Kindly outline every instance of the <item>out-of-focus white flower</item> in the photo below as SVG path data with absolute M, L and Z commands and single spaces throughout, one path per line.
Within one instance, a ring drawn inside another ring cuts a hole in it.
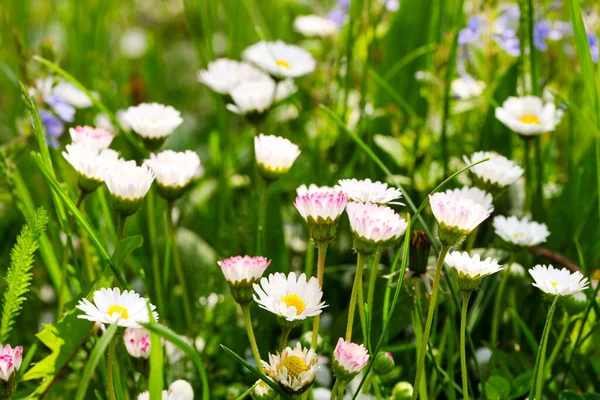
M 320 314 L 325 306 L 325 302 L 321 302 L 322 296 L 322 291 L 316 277 L 312 277 L 307 281 L 306 275 L 302 274 L 298 277 L 293 271 L 286 276 L 284 273 L 276 273 L 260 280 L 260 284 L 255 283 L 253 286 L 256 293 L 253 297 L 260 307 L 278 316 L 279 322 L 288 325 L 295 326 L 306 318 L 315 316 Z
M 325 186 L 318 186 L 314 184 L 310 184 L 309 187 L 302 183 L 296 190 L 297 196 L 301 196 L 309 194 L 320 193 L 333 193 L 336 191 L 333 187 Z
M 266 80 L 271 79 L 268 75 L 252 65 L 245 62 L 241 62 L 223 58 L 209 63 L 207 69 L 199 71 L 197 75 L 198 80 L 214 91 L 221 94 L 228 94 L 240 84 L 244 82 Z
M 7 343 L 4 347 L 0 342 L 0 380 L 7 382 L 13 378 L 16 373 L 20 368 L 22 362 L 22 358 L 23 346 L 17 346 L 13 348 Z
M 135 27 L 129 29 L 122 34 L 119 40 L 119 48 L 121 53 L 126 57 L 130 59 L 138 59 L 144 56 L 147 51 L 149 46 L 147 34 L 145 30 L 139 27 Z
M 495 259 L 489 257 L 484 260 L 482 260 L 478 254 L 471 256 L 466 252 L 455 251 L 448 254 L 445 259 L 445 263 L 456 270 L 458 274 L 458 285 L 461 290 L 466 291 L 472 291 L 478 288 L 483 278 L 487 276 L 502 270 L 502 268 Z
M 451 189 L 446 191 L 447 194 L 452 194 L 467 197 L 484 206 L 490 213 L 494 211 L 493 199 L 492 195 L 481 189 L 474 187 L 463 186 L 462 188 Z
M 150 150 L 158 148 L 167 137 L 171 135 L 176 128 L 183 122 L 180 112 L 173 107 L 155 103 L 143 103 L 137 106 L 133 106 L 128 108 L 124 117 L 131 129 L 143 138 L 147 142 L 156 142 Z
M 503 216 L 496 216 L 493 221 L 495 233 L 507 243 L 523 247 L 529 247 L 538 245 L 545 242 L 550 233 L 547 228 L 546 224 L 530 221 L 529 217 L 523 217 L 521 220 L 514 216 L 507 217 Z
M 123 130 L 128 132 L 131 131 L 131 127 L 128 122 L 126 118 L 127 112 L 127 110 L 123 109 L 119 109 L 116 113 L 116 117 Z
M 113 288 L 111 289 L 103 288 L 94 292 L 93 297 L 93 303 L 85 298 L 81 299 L 79 304 L 75 307 L 86 313 L 77 317 L 102 324 L 116 324 L 123 327 L 130 328 L 128 327 L 141 328 L 140 323 L 145 323 L 150 322 L 148 311 L 148 305 L 152 311 L 154 321 L 158 320 L 158 314 L 155 310 L 155 306 L 149 303 L 147 299 L 141 297 L 136 293 L 132 291 L 125 291 L 121 293 L 119 288 Z
M 154 175 L 146 165 L 136 166 L 135 161 L 118 161 L 114 163 L 112 168 L 108 170 L 105 176 L 105 181 L 110 193 L 116 210 L 120 213 L 127 215 L 131 215 L 136 212 L 139 207 L 141 201 L 145 196 L 149 190 L 154 179 Z
M 78 176 L 78 185 L 81 190 L 88 193 L 97 189 L 104 181 L 108 173 L 118 161 L 119 157 L 117 152 L 110 149 L 106 149 L 99 152 L 83 143 L 67 144 L 66 149 L 62 154 L 67 161 L 75 170 Z
M 439 225 L 439 236 L 442 243 L 449 245 L 453 245 L 459 242 L 482 222 L 489 217 L 490 213 L 484 206 L 465 196 L 455 194 L 443 193 L 438 192 L 429 196 L 431 210 Z
M 402 192 L 396 188 L 388 188 L 388 184 L 377 181 L 373 183 L 369 178 L 362 180 L 354 179 L 343 179 L 339 180 L 339 186 L 343 192 L 347 194 L 350 200 L 357 202 L 365 203 L 369 202 L 377 204 L 386 204 L 402 197 Z
M 537 265 L 528 271 L 534 280 L 533 286 L 538 288 L 548 294 L 556 296 L 569 296 L 587 289 L 589 283 L 587 279 L 578 271 L 571 273 L 567 268 L 557 269 L 551 265 L 547 266 L 543 265 Z
M 452 81 L 451 86 L 451 90 L 452 96 L 458 99 L 465 100 L 476 97 L 480 96 L 485 88 L 485 83 L 474 79 L 469 77 L 461 77 Z
M 192 387 L 190 383 L 184 380 L 179 380 L 173 381 L 169 387 L 169 393 L 173 395 L 180 400 L 194 400 L 194 392 Z
M 124 333 L 123 338 L 124 343 L 127 351 L 131 357 L 136 358 L 141 358 L 148 359 L 150 355 L 150 333 L 147 329 L 143 328 L 127 328 Z
M 272 400 L 277 397 L 277 393 L 268 385 L 264 381 L 259 379 L 255 384 L 254 390 L 252 392 L 252 398 L 255 400 Z
M 98 113 L 94 118 L 94 125 L 98 128 L 102 129 L 112 134 L 116 132 L 115 127 L 113 124 L 111 120 L 106 114 L 102 113 Z
M 366 348 L 362 345 L 357 344 L 345 341 L 343 338 L 339 338 L 333 354 L 333 368 L 337 378 L 343 381 L 348 381 L 355 377 L 364 367 L 370 358 Z
M 92 149 L 99 151 L 107 149 L 110 145 L 114 137 L 112 133 L 102 128 L 94 128 L 90 126 L 76 126 L 78 127 L 68 129 L 73 143 L 82 144 Z
M 150 159 L 146 159 L 144 162 L 153 172 L 157 183 L 159 187 L 159 194 L 168 200 L 173 200 L 181 196 L 193 180 L 201 175 L 203 171 L 199 156 L 194 152 L 190 150 L 183 152 L 176 152 L 172 150 L 166 150 L 156 154 L 150 154 Z
M 287 390 L 298 394 L 304 392 L 312 383 L 315 379 L 318 367 L 318 357 L 313 349 L 302 348 L 299 341 L 295 348 L 287 347 L 280 353 L 274 354 L 269 354 L 269 363 L 262 361 L 266 374 L 281 386 Z
M 237 256 L 225 259 L 217 262 L 221 269 L 227 281 L 230 286 L 231 292 L 235 300 L 239 303 L 247 303 L 252 300 L 253 290 L 253 284 L 257 282 L 262 276 L 264 272 L 272 261 L 260 256 L 253 257 L 247 256 Z
M 544 104 L 541 98 L 533 96 L 526 96 L 522 97 L 510 97 L 503 103 L 502 107 L 496 108 L 495 115 L 497 119 L 510 129 L 519 134 L 525 136 L 532 136 L 541 134 L 547 132 L 553 131 L 562 118 L 562 111 L 557 109 L 554 103 L 548 103 Z
M 53 88 L 52 91 L 52 96 L 56 97 L 66 102 L 72 106 L 78 108 L 87 108 L 92 106 L 92 100 L 82 91 L 78 88 L 72 83 L 64 80 L 60 80 Z
M 241 115 L 247 116 L 251 121 L 255 119 L 259 120 L 263 117 L 273 104 L 285 99 L 297 91 L 297 89 L 292 80 L 285 80 L 277 83 L 269 77 L 262 79 L 242 82 L 233 89 L 230 93 L 234 104 L 228 104 L 227 109 L 232 112 Z
M 349 219 L 351 230 L 355 239 L 354 246 L 356 251 L 366 254 L 371 254 L 382 246 L 386 246 L 398 239 L 405 233 L 407 226 L 406 220 L 400 217 L 394 210 L 387 206 L 370 203 L 365 203 L 351 202 L 346 205 L 346 209 Z
M 287 44 L 282 41 L 268 42 L 261 41 L 245 49 L 242 55 L 243 59 L 255 65 L 275 77 L 282 78 L 297 78 L 308 74 L 314 71 L 316 64 L 315 60 L 309 52 L 297 46 Z
M 477 186 L 487 191 L 497 191 L 517 181 L 522 176 L 524 171 L 519 165 L 505 157 L 492 152 L 474 152 L 470 158 L 463 156 L 466 165 L 470 165 L 486 158 L 491 157 L 489 160 L 473 166 L 470 170 L 474 177 Z
M 290 170 L 300 153 L 299 147 L 287 139 L 277 136 L 267 135 L 261 134 L 254 138 L 254 143 L 256 162 L 262 175 L 267 179 L 276 179 Z
M 309 37 L 327 37 L 335 35 L 339 32 L 339 28 L 335 23 L 324 17 L 313 15 L 304 15 L 302 16 L 298 16 L 294 21 L 294 29 L 303 35 Z

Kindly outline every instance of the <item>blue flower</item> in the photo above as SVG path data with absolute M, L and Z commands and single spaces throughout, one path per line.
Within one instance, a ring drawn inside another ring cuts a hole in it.
M 534 27 L 533 33 L 534 45 L 539 51 L 545 52 L 548 48 L 547 40 L 550 36 L 552 31 L 552 24 L 547 20 L 543 19 L 538 21 L 537 21 Z
M 43 109 L 39 109 L 40 118 L 45 128 L 45 133 L 46 139 L 50 145 L 54 148 L 59 148 L 58 138 L 64 133 L 65 127 L 63 121 L 50 111 Z
M 481 29 L 483 25 L 482 17 L 478 16 L 472 16 L 468 21 L 466 27 L 459 32 L 458 43 L 461 45 L 477 43 L 481 35 Z
M 74 107 L 65 101 L 54 96 L 50 96 L 45 99 L 46 103 L 51 106 L 56 113 L 63 121 L 68 122 L 74 122 L 74 116 L 76 111 Z
M 494 38 L 495 42 L 507 53 L 512 56 L 516 57 L 520 55 L 520 41 L 515 30 L 506 30 L 500 35 L 496 35 Z
M 599 54 L 599 46 L 598 37 L 593 33 L 589 33 L 587 36 L 593 62 L 598 64 Z

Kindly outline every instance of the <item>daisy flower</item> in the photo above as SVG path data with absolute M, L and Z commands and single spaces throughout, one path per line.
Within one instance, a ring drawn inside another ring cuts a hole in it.
M 262 134 L 254 138 L 254 145 L 256 162 L 263 177 L 268 180 L 274 180 L 290 170 L 294 162 L 300 153 L 298 146 L 287 139 L 277 136 L 269 136 Z
M 233 113 L 245 116 L 252 124 L 260 124 L 266 117 L 268 111 L 273 105 L 287 98 L 296 92 L 297 89 L 292 80 L 285 80 L 277 83 L 267 75 L 265 78 L 256 80 L 242 82 L 230 91 L 230 95 L 234 104 L 228 104 L 227 109 Z
M 462 100 L 466 100 L 480 96 L 485 88 L 485 83 L 472 78 L 473 77 L 461 77 L 456 79 L 451 82 L 451 93 L 454 98 Z
M 203 171 L 199 156 L 195 152 L 188 150 L 184 152 L 176 152 L 172 150 L 166 150 L 156 154 L 150 154 L 150 159 L 145 160 L 143 164 L 147 165 L 154 174 L 158 187 L 158 191 L 161 196 L 168 200 L 174 200 L 180 197 L 189 186 L 192 180 L 200 176 Z
M 66 150 L 62 154 L 66 161 L 74 168 L 77 173 L 78 179 L 78 185 L 82 192 L 89 193 L 95 191 L 104 181 L 108 171 L 112 169 L 119 159 L 118 153 L 114 150 L 108 149 L 102 150 L 99 154 L 98 150 L 91 148 L 83 143 L 75 143 L 66 146 Z
M 52 90 L 52 95 L 60 99 L 65 101 L 75 108 L 88 108 L 93 105 L 92 100 L 82 91 L 76 86 L 72 83 L 64 80 L 60 80 Z
M 493 199 L 492 195 L 481 189 L 474 187 L 463 186 L 462 188 L 458 188 L 454 189 L 446 190 L 445 193 L 450 194 L 462 196 L 469 198 L 482 205 L 487 210 L 491 213 L 494 211 Z
M 325 302 L 321 302 L 323 293 L 316 277 L 312 277 L 307 281 L 306 275 L 302 274 L 298 277 L 293 271 L 287 276 L 282 273 L 271 274 L 266 278 L 262 278 L 259 284 L 255 283 L 253 286 L 256 293 L 253 297 L 260 307 L 278 316 L 278 321 L 283 325 L 287 327 L 295 327 L 308 317 L 312 317 L 320 314 L 325 306 Z
M 310 184 L 309 187 L 304 184 L 303 184 L 297 188 L 296 191 L 297 196 L 301 196 L 309 194 L 320 193 L 332 193 L 336 191 L 333 187 L 325 186 L 318 186 L 314 184 Z
M 339 32 L 339 28 L 335 23 L 324 17 L 313 15 L 306 15 L 302 16 L 298 16 L 294 21 L 294 30 L 308 37 L 328 37 L 333 36 Z
M 524 137 L 529 137 L 541 134 L 547 132 L 554 131 L 556 126 L 560 121 L 562 117 L 562 111 L 557 109 L 554 103 L 550 102 L 545 104 L 541 98 L 533 96 L 524 96 L 522 97 L 510 97 L 503 103 L 502 107 L 496 108 L 495 113 L 496 118 L 511 130 Z
M 489 217 L 490 213 L 484 206 L 465 196 L 452 193 L 441 193 L 437 192 L 429 196 L 429 200 L 432 212 L 439 225 L 439 238 L 442 243 L 449 246 L 459 243 L 462 239 L 470 233 L 482 222 Z
M 294 205 L 306 222 L 311 233 L 311 236 L 315 243 L 325 243 L 331 241 L 337 232 L 337 223 L 346 206 L 348 196 L 340 190 L 325 188 L 313 188 L 313 192 L 297 196 Z
M 134 214 L 139 208 L 143 199 L 151 187 L 154 177 L 147 165 L 136 166 L 135 161 L 117 161 L 112 168 L 108 170 L 105 176 L 105 181 L 111 195 L 113 205 L 116 211 L 127 216 Z
M 102 128 L 94 128 L 90 126 L 76 126 L 78 127 L 68 129 L 73 143 L 78 144 L 82 144 L 91 149 L 99 151 L 107 149 L 110 145 L 114 137 L 112 133 Z
M 115 323 L 120 326 L 127 328 L 141 328 L 140 323 L 145 323 L 150 322 L 148 311 L 148 305 L 152 311 L 154 320 L 158 320 L 158 314 L 155 310 L 155 306 L 149 303 L 147 299 L 141 297 L 136 293 L 132 291 L 125 291 L 121 293 L 119 288 L 103 288 L 94 292 L 93 297 L 93 303 L 85 298 L 81 299 L 76 307 L 85 313 L 77 317 L 102 324 L 111 324 Z
M 273 400 L 278 394 L 268 385 L 262 380 L 258 380 L 255 384 L 254 388 L 252 392 L 252 398 L 255 400 Z
M 495 259 L 489 257 L 484 260 L 482 260 L 478 254 L 471 256 L 466 252 L 455 251 L 446 255 L 445 263 L 456 270 L 458 274 L 458 285 L 461 290 L 466 291 L 478 290 L 482 279 L 487 276 L 502 270 L 502 268 Z
M 521 220 L 514 216 L 507 217 L 503 216 L 496 216 L 493 221 L 495 233 L 507 243 L 522 247 L 529 247 L 538 245 L 545 242 L 550 233 L 547 228 L 546 224 L 530 221 L 528 217 L 523 217 Z
M 138 134 L 144 141 L 149 150 L 157 150 L 163 143 L 183 121 L 180 112 L 173 107 L 155 103 L 142 103 L 141 105 L 129 107 L 124 115 L 125 120 L 132 130 Z
M 194 400 L 194 392 L 191 384 L 185 380 L 180 379 L 171 383 L 168 389 L 171 395 L 175 396 L 178 400 Z
M 280 385 L 285 390 L 297 394 L 302 393 L 308 389 L 315 379 L 318 367 L 318 357 L 313 349 L 305 348 L 298 342 L 294 348 L 288 347 L 284 349 L 281 353 L 274 354 L 269 354 L 269 362 L 262 361 L 266 374 Z
M 473 166 L 470 170 L 474 178 L 475 184 L 482 189 L 494 193 L 514 183 L 523 175 L 524 171 L 519 165 L 503 156 L 492 152 L 477 152 L 472 154 L 470 159 L 465 156 L 463 158 L 466 164 L 470 165 L 486 158 L 491 157 L 489 160 L 477 165 Z
M 260 256 L 252 257 L 247 256 L 237 256 L 225 259 L 217 262 L 221 269 L 230 287 L 233 296 L 236 301 L 243 304 L 250 302 L 254 293 L 253 285 L 261 278 L 264 272 L 272 261 Z
M 263 72 L 252 65 L 245 62 L 241 62 L 222 58 L 209 63 L 207 69 L 199 71 L 197 75 L 198 81 L 206 85 L 213 91 L 223 95 L 227 95 L 240 84 L 244 82 L 270 79 L 268 75 Z
M 20 368 L 22 362 L 22 358 L 23 346 L 17 346 L 13 349 L 8 343 L 4 346 L 0 345 L 0 380 L 8 382 L 15 377 L 16 373 Z
M 355 377 L 366 365 L 369 359 L 369 355 L 367 350 L 364 346 L 346 341 L 342 338 L 339 338 L 333 354 L 333 369 L 337 378 L 344 381 L 348 381 Z
M 357 252 L 365 254 L 373 254 L 380 246 L 386 246 L 397 240 L 405 233 L 407 226 L 406 220 L 402 218 L 392 209 L 386 206 L 381 206 L 369 202 L 365 203 L 349 202 L 346 207 L 352 233 L 354 237 L 354 247 Z
M 313 72 L 316 66 L 315 60 L 309 52 L 297 46 L 287 44 L 282 41 L 268 42 L 261 41 L 245 49 L 242 54 L 242 58 L 268 73 L 274 77 L 279 79 L 290 78 L 297 78 Z
M 571 296 L 586 289 L 589 283 L 587 279 L 578 271 L 571 273 L 567 268 L 557 269 L 551 265 L 547 266 L 543 265 L 537 265 L 528 272 L 535 281 L 533 285 L 549 295 L 558 296 Z
M 402 197 L 402 192 L 396 188 L 388 188 L 388 185 L 379 181 L 373 182 L 368 178 L 363 180 L 354 179 L 343 179 L 339 180 L 339 188 L 345 193 L 346 193 L 351 201 L 366 203 L 369 202 L 377 204 L 386 204 Z
M 124 333 L 123 338 L 126 349 L 130 356 L 134 358 L 141 358 L 148 359 L 150 355 L 150 333 L 147 329 L 143 328 L 127 328 Z

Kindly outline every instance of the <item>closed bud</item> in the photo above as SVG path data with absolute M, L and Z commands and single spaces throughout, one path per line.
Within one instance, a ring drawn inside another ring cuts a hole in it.
M 391 353 L 387 352 L 381 352 L 377 354 L 377 355 L 373 364 L 373 371 L 378 375 L 385 375 L 391 372 L 395 365 L 393 357 Z
M 412 398 L 413 390 L 413 386 L 408 382 L 404 381 L 402 382 L 398 382 L 394 387 L 392 391 L 392 400 L 409 400 Z
M 408 265 L 409 269 L 418 275 L 422 275 L 426 272 L 431 245 L 431 241 L 425 232 L 421 231 L 414 231 L 410 240 L 409 262 Z

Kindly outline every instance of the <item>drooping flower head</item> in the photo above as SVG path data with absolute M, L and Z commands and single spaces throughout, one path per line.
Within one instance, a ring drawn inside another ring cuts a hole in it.
M 73 143 L 82 144 L 89 148 L 98 151 L 106 150 L 110 145 L 114 137 L 112 133 L 102 128 L 96 128 L 89 126 L 76 126 L 78 127 L 68 129 Z
M 545 104 L 541 98 L 533 96 L 525 96 L 523 97 L 510 97 L 503 103 L 502 107 L 496 108 L 495 115 L 497 119 L 514 132 L 524 137 L 529 137 L 541 134 L 547 132 L 553 131 L 562 118 L 562 111 L 557 109 L 554 103 L 550 102 Z
M 122 293 L 119 288 L 103 288 L 94 292 L 93 297 L 93 303 L 85 298 L 81 299 L 76 307 L 85 313 L 77 317 L 102 324 L 115 324 L 127 328 L 141 328 L 140 323 L 145 323 L 150 322 L 148 311 L 148 305 L 152 311 L 154 320 L 158 320 L 158 314 L 155 310 L 155 306 L 149 303 L 147 299 L 143 298 L 136 292 L 127 290 Z
M 224 58 L 221 58 L 209 63 L 207 69 L 199 71 L 197 77 L 199 81 L 207 86 L 212 90 L 220 94 L 226 95 L 231 93 L 237 86 L 244 82 L 255 81 L 269 79 L 269 76 L 249 63 L 236 61 Z
M 253 257 L 247 256 L 237 256 L 225 259 L 217 262 L 221 269 L 230 287 L 231 292 L 235 300 L 239 303 L 244 304 L 250 302 L 254 293 L 253 285 L 261 278 L 264 272 L 272 261 L 260 256 Z
M 307 193 L 297 196 L 294 205 L 298 211 L 307 223 L 311 234 L 311 237 L 315 243 L 327 243 L 332 240 L 336 233 L 339 219 L 345 208 L 348 198 L 349 197 L 340 190 L 328 188 L 313 188 L 311 193 L 307 188 Z M 304 191 L 299 188 L 297 191 Z
M 62 154 L 69 164 L 77 171 L 78 185 L 81 191 L 88 193 L 95 191 L 105 180 L 107 173 L 112 169 L 119 159 L 118 153 L 111 149 L 106 149 L 99 152 L 95 149 L 90 148 L 86 144 L 78 143 L 66 145 L 66 150 Z
M 152 151 L 158 149 L 163 143 L 183 121 L 180 112 L 171 106 L 168 106 L 156 103 L 142 103 L 141 105 L 129 107 L 124 115 L 125 120 L 132 130 L 138 134 L 143 140 L 147 148 Z
M 476 152 L 469 158 L 465 156 L 463 157 L 466 164 L 469 165 L 490 157 L 490 159 L 474 166 L 470 170 L 473 176 L 476 186 L 485 191 L 494 194 L 517 181 L 523 175 L 524 171 L 519 165 L 503 156 L 492 152 Z
M 351 202 L 347 204 L 346 209 L 349 219 L 350 227 L 354 237 L 354 246 L 356 251 L 365 254 L 372 254 L 380 247 L 387 246 L 400 238 L 406 230 L 407 226 L 406 220 L 402 218 L 391 208 L 383 205 L 380 206 L 369 202 L 364 203 Z
M 139 358 L 148 359 L 150 355 L 150 333 L 147 329 L 143 328 L 127 328 L 124 333 L 123 338 L 124 343 L 127 351 L 131 357 L 135 358 Z
M 345 193 L 346 193 L 351 201 L 364 203 L 387 204 L 402 197 L 402 192 L 396 188 L 388 188 L 388 185 L 379 181 L 373 182 L 368 178 L 363 180 L 354 179 L 343 179 L 339 180 L 339 188 Z
M 555 268 L 551 265 L 537 265 L 528 271 L 534 280 L 533 286 L 537 287 L 545 293 L 552 296 L 570 296 L 582 291 L 588 287 L 589 281 L 578 271 L 572 273 L 566 268 L 559 269 Z
M 143 199 L 149 190 L 154 179 L 154 175 L 150 170 L 147 165 L 137 166 L 134 161 L 117 161 L 112 168 L 108 170 L 105 176 L 105 182 L 111 194 L 112 204 L 117 212 L 126 216 L 134 214 L 139 208 Z
M 145 160 L 144 164 L 148 166 L 154 174 L 158 187 L 158 191 L 161 196 L 168 200 L 174 200 L 182 196 L 185 191 L 193 180 L 201 175 L 203 171 L 199 157 L 196 152 L 189 150 L 182 152 L 176 152 L 172 150 L 166 150 L 156 154 L 150 154 L 150 159 Z
M 467 197 L 484 206 L 484 208 L 490 212 L 490 213 L 494 211 L 493 199 L 492 195 L 481 189 L 474 187 L 463 186 L 462 188 L 450 189 L 445 191 L 445 193 L 450 194 Z
M 296 78 L 306 75 L 314 71 L 316 64 L 315 60 L 309 52 L 297 46 L 287 44 L 282 41 L 268 42 L 261 41 L 245 49 L 242 54 L 242 58 L 268 73 L 277 79 Z
M 298 276 L 293 272 L 286 275 L 282 273 L 271 274 L 266 278 L 260 279 L 260 284 L 256 283 L 253 286 L 256 293 L 253 297 L 260 307 L 276 315 L 280 324 L 286 327 L 295 327 L 302 323 L 306 318 L 315 316 L 320 314 L 325 306 L 325 302 L 321 302 L 323 294 L 318 281 L 316 277 L 311 277 L 308 281 L 305 273 Z
M 529 247 L 538 245 L 545 242 L 550 233 L 547 228 L 546 224 L 530 221 L 529 217 L 524 217 L 520 220 L 515 216 L 506 217 L 504 216 L 496 216 L 493 221 L 495 232 L 502 240 L 509 244 L 521 247 Z
M 275 180 L 290 170 L 300 153 L 299 147 L 289 140 L 282 137 L 269 135 L 260 134 L 254 138 L 254 143 L 256 162 L 263 177 L 267 180 Z
M 459 195 L 452 193 L 441 193 L 437 192 L 429 196 L 431 210 L 439 225 L 439 237 L 441 242 L 449 246 L 457 244 L 476 228 L 479 224 L 489 217 L 490 213 L 484 206 L 465 196 Z
M 280 353 L 274 354 L 269 354 L 269 362 L 262 361 L 266 374 L 275 381 L 285 390 L 292 393 L 299 394 L 307 390 L 315 380 L 318 367 L 318 357 L 314 350 L 309 348 L 302 348 L 299 341 L 294 348 L 287 347 Z
M 369 355 L 367 350 L 364 346 L 346 341 L 342 338 L 339 338 L 333 354 L 333 369 L 337 378 L 343 381 L 349 381 L 357 375 L 366 365 L 369 359 Z
M 479 254 L 475 254 L 471 256 L 466 252 L 455 251 L 448 254 L 445 259 L 445 263 L 456 270 L 458 274 L 458 286 L 463 291 L 470 291 L 477 290 L 479 287 L 482 279 L 487 276 L 502 270 L 502 268 L 495 259 L 489 257 L 484 260 L 480 258 Z
M 22 362 L 22 358 L 23 346 L 17 346 L 13 348 L 7 343 L 4 347 L 0 342 L 0 380 L 7 382 L 12 382 L 12 388 L 14 391 L 14 380 L 16 377 L 16 373 L 20 368 Z M 12 395 L 12 391 L 10 394 Z
M 294 20 L 294 30 L 308 37 L 329 37 L 333 36 L 339 32 L 339 28 L 335 23 L 324 17 L 313 15 L 305 15 L 299 16 Z

